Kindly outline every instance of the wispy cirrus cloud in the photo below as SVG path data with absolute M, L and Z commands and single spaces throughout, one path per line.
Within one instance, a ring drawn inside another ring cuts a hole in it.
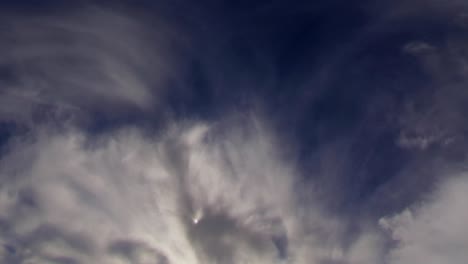
M 0 60 L 1 78 L 1 94 L 0 119 L 27 122 L 41 114 L 63 119 L 67 119 L 72 115 L 83 117 L 89 112 L 112 113 L 117 114 L 133 109 L 147 111 L 154 109 L 160 104 L 167 88 L 167 82 L 174 77 L 178 62 L 177 46 L 181 43 L 176 27 L 162 18 L 153 20 L 152 30 L 148 31 L 148 25 L 142 22 L 142 18 L 137 19 L 125 13 L 96 7 L 83 7 L 63 11 L 62 13 L 48 13 L 31 15 L 7 14 L 0 19 L 4 29 L 0 34 L 2 41 L 0 45 L 2 56 Z

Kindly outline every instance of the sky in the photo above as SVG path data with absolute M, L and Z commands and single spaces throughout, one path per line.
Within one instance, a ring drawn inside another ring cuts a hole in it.
M 468 90 L 468 2 L 460 0 L 343 0 L 287 1 L 281 0 L 233 1 L 200 0 L 34 1 L 0 1 L 0 263 L 17 264 L 349 264 L 468 264 L 468 137 Z

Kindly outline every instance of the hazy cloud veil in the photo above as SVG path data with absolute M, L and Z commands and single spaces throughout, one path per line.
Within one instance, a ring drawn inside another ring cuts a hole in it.
M 177 1 L 173 5 L 158 1 L 143 8 L 126 4 L 112 6 L 88 5 L 37 10 L 6 8 L 1 14 L 0 47 L 0 263 L 74 263 L 239 264 L 243 263 L 320 264 L 353 264 L 468 263 L 468 180 L 465 169 L 467 83 L 466 18 L 464 3 L 453 1 L 438 9 L 439 1 L 429 1 L 428 6 L 418 1 L 357 5 L 370 21 L 351 37 L 339 36 L 349 42 L 331 47 L 306 38 L 296 38 L 329 55 L 319 57 L 308 54 L 294 64 L 295 52 L 308 45 L 288 44 L 272 37 L 296 27 L 288 15 L 307 13 L 307 17 L 329 10 L 343 10 L 332 5 L 304 3 L 283 8 L 279 1 L 259 5 L 248 12 L 222 17 L 215 10 L 244 10 L 242 4 L 217 5 L 210 2 L 198 5 Z M 402 22 L 428 21 L 441 27 L 441 40 L 411 33 L 398 35 Z M 376 50 L 379 44 L 389 53 L 394 52 L 416 68 L 401 74 L 387 57 L 367 54 L 359 49 Z M 385 74 L 366 75 L 382 65 L 389 65 L 388 72 L 403 80 L 393 88 Z M 266 26 L 262 24 L 283 17 L 284 25 Z M 287 49 L 286 58 L 274 56 L 275 51 Z M 402 91 L 406 83 L 423 87 Z M 385 34 L 398 36 L 398 41 L 386 41 Z M 252 33 L 251 23 L 261 29 Z M 383 87 L 379 91 L 373 80 Z

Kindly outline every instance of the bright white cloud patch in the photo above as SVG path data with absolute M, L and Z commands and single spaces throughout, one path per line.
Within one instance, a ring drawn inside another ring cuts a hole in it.
M 250 125 L 232 130 L 200 124 L 175 126 L 160 136 L 144 136 L 136 129 L 128 129 L 94 138 L 77 131 L 48 135 L 42 132 L 35 138 L 11 145 L 10 151 L 1 161 L 0 222 L 6 226 L 0 233 L 3 261 L 31 263 L 60 263 L 62 259 L 81 263 L 202 263 L 327 263 L 331 261 L 356 264 L 374 263 L 377 240 L 364 234 L 350 248 L 344 248 L 340 231 L 343 223 L 320 212 L 313 200 L 300 202 L 296 189 L 294 166 L 285 162 L 272 135 L 264 127 Z
M 18 144 L 13 152 L 3 159 L 2 180 L 8 184 L 2 185 L 1 218 L 11 225 L 11 234 L 4 234 L 5 242 L 19 250 L 10 256 L 25 260 L 37 258 L 44 262 L 52 259 L 68 257 L 88 263 L 113 263 L 112 258 L 128 259 L 132 263 L 155 263 L 154 255 L 149 262 L 137 260 L 151 253 L 170 263 L 211 263 L 216 252 L 210 252 L 214 242 L 232 255 L 222 263 L 236 263 L 240 259 L 260 258 L 270 263 L 276 256 L 276 249 L 270 238 L 274 233 L 272 226 L 283 224 L 274 222 L 283 218 L 288 207 L 278 202 L 288 202 L 291 193 L 290 172 L 271 157 L 269 146 L 263 144 L 259 134 L 247 142 L 232 142 L 228 139 L 204 144 L 204 126 L 195 126 L 185 131 L 177 127 L 170 131 L 171 135 L 154 138 L 143 137 L 135 130 L 128 130 L 94 140 L 78 132 L 49 136 L 42 134 L 31 144 Z M 54 235 L 36 238 L 42 229 L 53 229 Z M 253 190 L 261 180 L 266 181 L 262 193 Z M 192 225 L 192 215 L 199 217 L 197 226 Z M 239 144 L 235 147 L 227 146 L 227 151 L 223 151 L 224 144 Z M 245 156 L 247 148 L 253 153 L 249 157 Z M 232 161 L 232 169 L 227 166 L 227 161 Z M 85 249 L 74 244 L 87 244 Z M 203 219 L 200 211 L 206 211 Z M 205 227 L 203 221 L 211 221 Z M 255 244 L 258 249 L 250 247 Z
M 462 264 L 468 262 L 468 229 L 465 227 L 468 220 L 467 200 L 468 202 L 468 179 L 465 175 L 459 178 L 449 180 L 441 186 L 441 188 L 426 201 L 422 203 L 414 209 L 409 209 L 393 217 L 388 218 L 384 218 L 379 222 L 383 227 L 389 230 L 397 245 L 389 254 L 389 263 L 394 264 L 424 263 L 433 264 L 441 264 L 445 263 Z

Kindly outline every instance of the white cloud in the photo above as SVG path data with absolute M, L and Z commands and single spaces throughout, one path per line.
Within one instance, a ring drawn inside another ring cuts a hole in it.
M 450 179 L 440 187 L 440 189 L 419 205 L 412 209 L 408 209 L 401 213 L 395 216 L 381 219 L 380 224 L 390 232 L 393 238 L 397 243 L 396 247 L 389 252 L 389 263 L 394 264 L 424 263 L 433 264 L 452 263 L 457 264 L 468 263 L 468 231 L 466 224 L 468 221 L 468 212 L 466 205 L 468 198 L 468 179 L 465 174 L 464 176 Z
M 358 235 L 356 244 L 345 248 L 343 241 L 345 223 L 321 211 L 318 200 L 304 197 L 298 190 L 308 190 L 299 182 L 292 157 L 284 158 L 284 148 L 269 129 L 256 120 L 235 122 L 231 120 L 216 124 L 177 124 L 155 136 L 148 136 L 140 128 L 124 129 L 95 137 L 75 128 L 60 132 L 51 127 L 32 128 L 26 138 L 14 137 L 0 161 L 0 257 L 3 262 L 20 263 L 154 263 L 155 259 L 160 263 L 221 264 L 256 263 L 320 264 L 328 261 L 355 264 L 373 263 L 375 257 L 373 251 L 379 245 L 367 233 Z M 38 114 L 52 115 L 46 119 L 73 120 L 73 117 L 95 112 L 117 115 L 133 107 L 144 110 L 152 110 L 164 92 L 165 83 L 178 63 L 173 52 L 174 34 L 170 25 L 161 20 L 151 32 L 138 21 L 121 14 L 88 7 L 62 16 L 6 17 L 0 19 L 9 29 L 0 33 L 2 39 L 0 69 L 8 69 L 10 77 L 0 79 L 0 121 L 30 122 Z
M 137 129 L 127 129 L 94 138 L 78 131 L 55 133 L 46 130 L 35 137 L 11 145 L 10 150 L 1 161 L 0 222 L 10 225 L 9 231 L 0 231 L 2 244 L 15 248 L 15 252 L 2 252 L 4 260 L 29 261 L 39 263 L 60 259 L 69 259 L 84 263 L 145 263 L 149 259 L 160 259 L 161 263 L 286 263 L 296 264 L 337 262 L 355 264 L 375 263 L 380 242 L 369 232 L 360 233 L 348 248 L 343 243 L 344 222 L 320 211 L 317 200 L 309 199 L 301 201 L 296 186 L 296 173 L 293 165 L 282 157 L 281 147 L 269 130 L 255 122 L 245 122 L 234 126 L 201 124 L 175 125 L 159 136 L 145 136 Z
M 108 113 L 124 111 L 130 107 L 146 110 L 153 109 L 164 92 L 167 80 L 171 78 L 177 63 L 175 47 L 178 42 L 175 27 L 162 19 L 153 22 L 151 30 L 136 16 L 130 16 L 109 10 L 87 7 L 63 12 L 64 14 L 48 14 L 28 16 L 5 15 L 0 19 L 4 29 L 0 32 L 1 50 L 0 66 L 7 76 L 1 79 L 0 120 L 4 119 L 24 122 L 45 109 L 53 115 L 82 115 L 88 111 L 98 111 Z
M 109 259 L 108 248 L 116 241 L 136 241 L 158 251 L 172 263 L 209 263 L 211 257 L 209 236 L 223 236 L 217 243 L 231 252 L 234 263 L 239 259 L 266 258 L 270 264 L 276 256 L 276 250 L 270 238 L 275 231 L 275 220 L 284 218 L 291 199 L 291 172 L 272 156 L 270 147 L 261 134 L 253 135 L 244 140 L 229 136 L 224 139 L 214 139 L 209 143 L 203 143 L 206 126 L 196 125 L 187 129 L 175 128 L 170 131 L 171 135 L 152 138 L 141 136 L 137 130 L 128 130 L 94 140 L 79 132 L 71 132 L 49 136 L 41 133 L 34 142 L 16 145 L 13 151 L 2 160 L 2 164 L 1 217 L 12 225 L 10 243 L 14 243 L 23 258 L 70 257 L 87 262 L 114 263 Z M 93 251 L 87 252 L 74 248 L 71 242 L 62 238 L 61 232 L 69 234 L 80 234 L 87 244 L 93 245 Z M 34 235 L 45 226 L 51 226 L 59 232 L 56 238 L 35 243 L 20 242 L 24 240 L 33 240 Z M 191 217 L 196 210 L 207 211 L 196 226 L 191 222 Z M 217 219 L 214 223 L 219 228 L 203 225 L 210 218 Z M 26 193 L 34 198 L 30 204 L 24 202 Z M 252 242 L 259 243 L 257 251 L 249 246 Z

